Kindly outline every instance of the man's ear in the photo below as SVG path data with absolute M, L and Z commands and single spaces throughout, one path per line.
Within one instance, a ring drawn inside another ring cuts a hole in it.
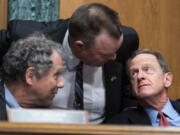
M 30 67 L 28 68 L 27 69 L 25 75 L 26 83 L 30 85 L 32 85 L 35 80 L 36 82 L 35 69 L 34 67 Z
M 171 83 L 172 85 L 173 75 L 173 74 L 170 72 L 168 72 L 164 74 L 165 79 L 164 77 L 165 85 L 166 88 L 170 87 Z
M 78 49 L 84 49 L 85 47 L 85 45 L 83 41 L 79 40 L 75 41 L 74 42 L 74 46 Z

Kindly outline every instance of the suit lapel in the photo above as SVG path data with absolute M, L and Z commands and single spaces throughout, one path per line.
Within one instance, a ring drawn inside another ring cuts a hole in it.
M 4 83 L 0 82 L 0 95 L 1 93 L 0 97 L 1 95 L 0 100 L 0 120 L 6 120 L 6 105 L 4 100 L 4 96 L 5 97 L 3 84 Z
M 180 99 L 176 101 L 174 101 L 170 100 L 170 101 L 177 112 L 180 114 Z
M 105 85 L 106 91 L 106 107 L 105 105 L 106 117 L 107 119 L 112 116 L 119 112 L 121 108 L 120 109 L 121 103 L 121 95 L 122 89 L 121 91 L 122 83 L 121 85 L 122 81 L 122 64 L 119 63 L 115 61 L 108 61 L 104 66 L 103 68 L 104 72 Z
M 129 121 L 134 124 L 139 125 L 152 125 L 150 120 L 147 114 L 141 106 L 137 106 L 139 107 L 134 111 L 131 111 L 129 117 Z

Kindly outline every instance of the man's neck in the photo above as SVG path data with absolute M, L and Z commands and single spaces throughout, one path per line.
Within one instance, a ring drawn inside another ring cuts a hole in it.
M 168 100 L 168 97 L 166 93 L 164 96 L 163 94 L 163 96 L 158 98 L 154 97 L 142 99 L 139 99 L 139 101 L 140 105 L 144 108 L 149 108 L 154 109 L 159 111 L 162 110 L 163 106 L 164 107 Z
M 11 93 L 13 96 L 17 101 L 20 105 L 21 107 L 21 102 L 22 98 L 25 98 L 26 96 L 26 94 L 24 88 L 28 86 L 23 86 L 26 85 L 22 82 L 16 81 L 14 82 L 5 82 L 6 85 L 8 89 Z

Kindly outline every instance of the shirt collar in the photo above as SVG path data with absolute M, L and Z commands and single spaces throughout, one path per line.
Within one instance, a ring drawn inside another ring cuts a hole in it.
M 147 113 L 151 121 L 151 123 L 155 123 L 157 119 L 158 111 L 153 109 L 145 109 L 145 110 Z
M 8 89 L 5 83 L 4 82 L 5 96 L 6 102 L 8 102 L 8 104 L 6 104 L 6 107 L 9 108 L 19 108 L 20 106 L 16 99 L 14 97 Z M 10 106 L 8 106 L 9 103 Z
M 65 53 L 65 59 L 67 68 L 70 70 L 74 69 L 79 63 L 81 61 L 75 56 L 74 56 L 69 45 L 68 39 L 69 31 L 67 30 L 63 41 L 63 45 L 62 43 Z
M 175 111 L 169 99 L 168 100 L 166 104 L 161 111 L 165 114 L 171 119 L 175 119 L 174 111 Z
M 174 112 L 175 111 L 169 99 L 168 100 L 167 102 L 161 111 L 162 112 L 167 115 L 170 119 L 175 119 Z M 145 109 L 145 110 L 149 116 L 151 120 L 152 124 L 153 122 L 154 124 L 157 119 L 158 111 L 153 109 Z

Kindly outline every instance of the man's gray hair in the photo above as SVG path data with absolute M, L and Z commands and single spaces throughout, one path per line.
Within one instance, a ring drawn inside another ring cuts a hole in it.
M 19 80 L 24 81 L 25 79 L 25 74 L 26 70 L 30 67 L 34 67 L 35 69 L 35 76 L 39 79 L 47 73 L 52 66 L 52 61 L 50 58 L 51 54 L 52 56 L 53 51 L 56 51 L 62 58 L 63 56 L 62 45 L 51 40 L 46 38 L 45 35 L 37 32 L 24 39 L 21 39 L 13 43 L 12 44 L 8 51 L 3 58 L 2 66 L 0 72 L 1 79 L 5 81 L 12 81 Z

